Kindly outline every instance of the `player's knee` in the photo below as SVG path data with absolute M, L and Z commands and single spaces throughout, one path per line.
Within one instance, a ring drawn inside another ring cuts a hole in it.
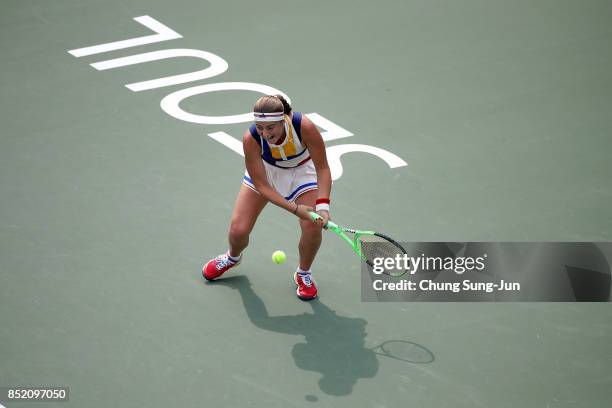
M 232 222 L 229 229 L 229 234 L 230 240 L 235 241 L 247 239 L 250 233 L 250 229 L 249 226 L 243 223 L 237 222 Z
M 322 233 L 321 227 L 317 224 L 314 223 L 310 221 L 301 221 L 300 224 L 303 235 L 304 234 L 311 236 L 320 236 Z

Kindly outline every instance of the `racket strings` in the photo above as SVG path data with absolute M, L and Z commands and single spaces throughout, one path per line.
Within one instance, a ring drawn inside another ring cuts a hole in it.
M 403 257 L 406 252 L 402 247 L 386 238 L 376 235 L 364 235 L 359 238 L 360 247 L 362 254 L 366 261 L 372 267 L 376 258 L 391 258 L 396 259 L 397 256 Z M 395 270 L 393 275 L 406 273 L 404 270 Z

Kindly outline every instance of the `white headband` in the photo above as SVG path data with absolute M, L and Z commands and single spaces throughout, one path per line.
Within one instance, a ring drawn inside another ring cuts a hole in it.
M 275 112 L 267 113 L 255 112 L 253 113 L 255 122 L 263 122 L 276 121 L 280 121 L 284 120 L 284 112 Z

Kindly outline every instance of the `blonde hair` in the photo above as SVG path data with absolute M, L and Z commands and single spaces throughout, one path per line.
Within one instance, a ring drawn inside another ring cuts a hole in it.
M 278 112 L 282 111 L 286 115 L 290 114 L 292 110 L 291 106 L 282 95 L 267 95 L 259 98 L 255 104 L 253 110 L 254 112 L 267 113 Z

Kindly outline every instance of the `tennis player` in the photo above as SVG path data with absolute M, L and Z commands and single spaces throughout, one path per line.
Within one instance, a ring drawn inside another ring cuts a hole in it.
M 299 245 L 299 264 L 294 276 L 299 299 L 308 300 L 317 297 L 317 288 L 311 273 L 311 267 L 322 241 L 322 227 L 329 218 L 330 191 L 332 182 L 323 139 L 315 125 L 305 116 L 299 112 L 294 112 L 285 98 L 279 95 L 260 97 L 254 107 L 254 122 L 243 136 L 243 142 L 246 170 L 233 210 L 229 231 L 229 250 L 204 264 L 203 275 L 207 280 L 213 280 L 241 262 L 243 252 L 249 242 L 249 236 L 263 208 L 270 202 L 298 217 L 301 230 Z M 313 222 L 308 212 L 314 210 L 323 218 Z

